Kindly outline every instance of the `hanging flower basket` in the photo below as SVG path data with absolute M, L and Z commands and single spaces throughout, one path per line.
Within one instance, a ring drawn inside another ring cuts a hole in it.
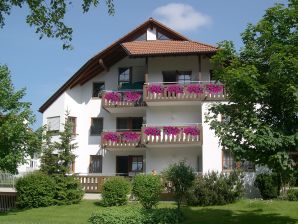
M 212 84 L 207 84 L 206 87 L 206 89 L 209 93 L 214 94 L 222 93 L 223 91 L 223 86 L 218 84 L 214 84 L 210 83 Z
M 131 92 L 126 92 L 124 93 L 124 97 L 125 101 L 130 102 L 136 102 L 140 100 L 142 96 L 142 94 L 137 92 L 133 92 L 129 91 Z
M 163 93 L 164 89 L 162 85 L 154 84 L 152 84 L 148 86 L 148 91 L 151 93 L 155 93 L 160 94 L 158 93 Z
M 108 132 L 104 134 L 103 138 L 105 141 L 118 142 L 119 142 L 119 134 L 118 134 L 114 132 Z
M 180 128 L 171 126 L 167 126 L 163 127 L 164 132 L 168 135 L 172 135 L 175 136 L 179 134 L 180 132 Z
M 160 136 L 160 129 L 158 128 L 151 127 L 147 127 L 146 129 L 145 127 L 144 133 L 148 136 Z
M 120 102 L 121 98 L 121 94 L 117 92 L 107 92 L 106 94 L 105 92 L 104 98 L 108 101 L 115 103 Z
M 173 84 L 175 85 L 171 85 L 167 86 L 166 90 L 168 90 L 166 91 L 172 94 L 173 93 L 177 94 L 179 93 L 183 93 L 183 86 L 178 84 Z
M 200 129 L 199 131 L 198 127 L 186 127 L 183 129 L 183 133 L 187 134 L 185 135 L 198 136 L 200 133 Z
M 203 93 L 203 87 L 201 85 L 197 84 L 191 84 L 189 85 L 188 85 L 186 89 L 188 93 L 200 94 Z
M 126 142 L 138 142 L 140 139 L 140 134 L 135 132 L 129 131 L 128 132 L 124 132 L 122 135 L 123 140 Z

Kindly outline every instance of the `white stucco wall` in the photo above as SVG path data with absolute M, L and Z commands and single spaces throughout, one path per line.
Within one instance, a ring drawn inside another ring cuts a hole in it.
M 209 124 L 205 122 L 205 116 L 207 115 L 208 111 L 208 107 L 209 107 L 211 103 L 203 103 L 202 106 L 202 117 L 203 123 L 202 121 L 203 127 L 203 139 L 202 154 L 203 172 L 205 173 L 213 170 L 214 171 L 222 171 L 222 152 L 218 139 L 215 135 L 214 131 L 210 129 L 210 128 Z

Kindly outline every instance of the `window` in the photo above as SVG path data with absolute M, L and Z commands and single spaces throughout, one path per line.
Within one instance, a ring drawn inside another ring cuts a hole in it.
M 90 155 L 89 173 L 102 173 L 102 156 L 100 155 Z
M 93 88 L 92 97 L 99 97 L 101 98 L 103 90 L 105 90 L 105 86 L 104 82 L 96 82 L 98 83 L 93 83 Z
M 75 135 L 76 135 L 76 117 L 73 117 L 69 116 L 68 119 L 71 123 L 72 125 L 72 134 Z
M 143 118 L 141 117 L 132 117 L 134 118 L 120 117 L 122 118 L 117 118 L 116 126 L 117 130 L 128 130 L 126 129 L 135 130 L 141 130 L 141 129 L 143 122 Z
M 90 134 L 93 135 L 100 135 L 103 129 L 103 118 L 97 117 L 95 118 L 91 118 L 91 123 Z
M 69 165 L 69 172 L 71 173 L 75 173 L 75 160 L 73 160 Z
M 223 150 L 223 156 L 222 167 L 223 165 L 222 169 L 225 170 L 233 170 L 235 167 L 234 157 L 230 151 L 228 150 Z
M 143 170 L 143 156 L 131 156 L 131 171 L 134 172 L 142 172 Z
M 175 82 L 177 81 L 177 77 L 178 71 L 164 71 L 162 72 L 163 76 L 163 82 Z
M 147 33 L 143 33 L 143 34 L 139 36 L 134 40 L 137 41 L 143 41 L 147 40 Z
M 186 84 L 191 82 L 191 71 L 183 71 L 179 72 L 178 76 L 177 80 L 178 79 L 177 81 L 182 84 Z
M 126 67 L 128 68 L 119 68 L 118 84 L 120 88 L 129 89 L 129 85 L 131 84 L 131 80 L 132 68 L 130 67 Z
M 60 117 L 58 116 L 54 117 L 51 117 L 47 118 L 47 128 L 49 132 L 55 132 L 53 133 L 59 132 L 60 126 Z
M 159 32 L 157 32 L 157 40 L 168 40 L 171 39 L 167 36 Z

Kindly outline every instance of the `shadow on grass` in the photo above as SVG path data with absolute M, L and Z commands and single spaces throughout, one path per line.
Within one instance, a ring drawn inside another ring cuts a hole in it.
M 221 224 L 234 224 L 238 223 L 245 224 L 295 224 L 298 220 L 287 216 L 283 216 L 275 213 L 263 213 L 263 209 L 258 209 L 250 211 L 245 211 L 241 210 L 233 211 L 221 209 L 217 209 L 207 208 L 199 209 L 188 207 L 183 208 L 186 219 L 182 224 L 193 224 L 197 223 L 204 224 L 214 224 L 212 223 Z

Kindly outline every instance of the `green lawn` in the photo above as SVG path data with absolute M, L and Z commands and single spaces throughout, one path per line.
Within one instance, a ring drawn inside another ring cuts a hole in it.
M 298 202 L 278 201 L 245 200 L 243 200 L 233 204 L 222 206 L 198 207 L 185 207 L 183 208 L 186 219 L 184 224 L 204 223 L 211 224 L 219 224 L 224 223 L 231 224 L 235 223 L 248 224 L 291 224 L 298 223 Z M 0 214 L 0 223 L 3 224 L 77 224 L 86 223 L 91 214 L 102 208 L 98 206 L 96 201 L 82 201 L 79 205 L 59 206 L 45 208 L 41 208 L 10 212 L 6 214 Z M 162 203 L 159 207 L 172 207 L 173 203 Z

